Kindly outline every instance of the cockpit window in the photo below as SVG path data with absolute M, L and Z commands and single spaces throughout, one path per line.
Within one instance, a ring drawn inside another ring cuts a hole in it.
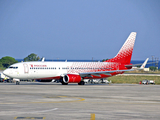
M 19 68 L 15 66 L 11 66 L 8 68 L 13 69 L 17 69 Z

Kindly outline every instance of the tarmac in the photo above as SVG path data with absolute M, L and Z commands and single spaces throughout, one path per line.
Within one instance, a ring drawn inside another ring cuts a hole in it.
M 21 82 L 21 85 L 15 85 L 15 83 L 0 83 L 0 120 L 25 120 L 34 119 L 57 120 L 117 120 L 115 119 L 122 120 L 145 120 L 149 119 L 160 120 L 160 85 L 149 85 L 127 84 L 87 84 L 83 86 L 75 84 L 63 85 L 59 83 L 47 83 Z

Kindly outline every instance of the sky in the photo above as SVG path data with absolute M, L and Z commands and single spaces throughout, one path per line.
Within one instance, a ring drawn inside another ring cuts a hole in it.
M 132 57 L 132 60 L 144 60 L 153 56 L 160 59 L 160 1 L 158 0 L 0 0 L 0 43 L 1 41 L 0 50 L 0 58 L 7 56 L 10 56 L 16 59 L 22 59 L 33 53 L 37 54 L 40 58 L 44 57 L 47 59 L 57 59 L 92 60 L 92 59 L 99 60 L 112 58 L 116 55 L 131 32 L 137 32 L 137 35 Z

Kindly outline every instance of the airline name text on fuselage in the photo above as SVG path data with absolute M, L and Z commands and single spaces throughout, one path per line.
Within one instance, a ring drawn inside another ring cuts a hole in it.
M 31 63 L 31 67 L 47 67 L 47 65 L 32 65 Z

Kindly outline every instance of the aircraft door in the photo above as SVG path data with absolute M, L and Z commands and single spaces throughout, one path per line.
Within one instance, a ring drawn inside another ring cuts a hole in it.
M 27 64 L 23 64 L 24 68 L 24 73 L 28 74 L 29 73 L 29 69 Z
M 118 71 L 119 69 L 119 64 L 116 64 L 116 67 Z

